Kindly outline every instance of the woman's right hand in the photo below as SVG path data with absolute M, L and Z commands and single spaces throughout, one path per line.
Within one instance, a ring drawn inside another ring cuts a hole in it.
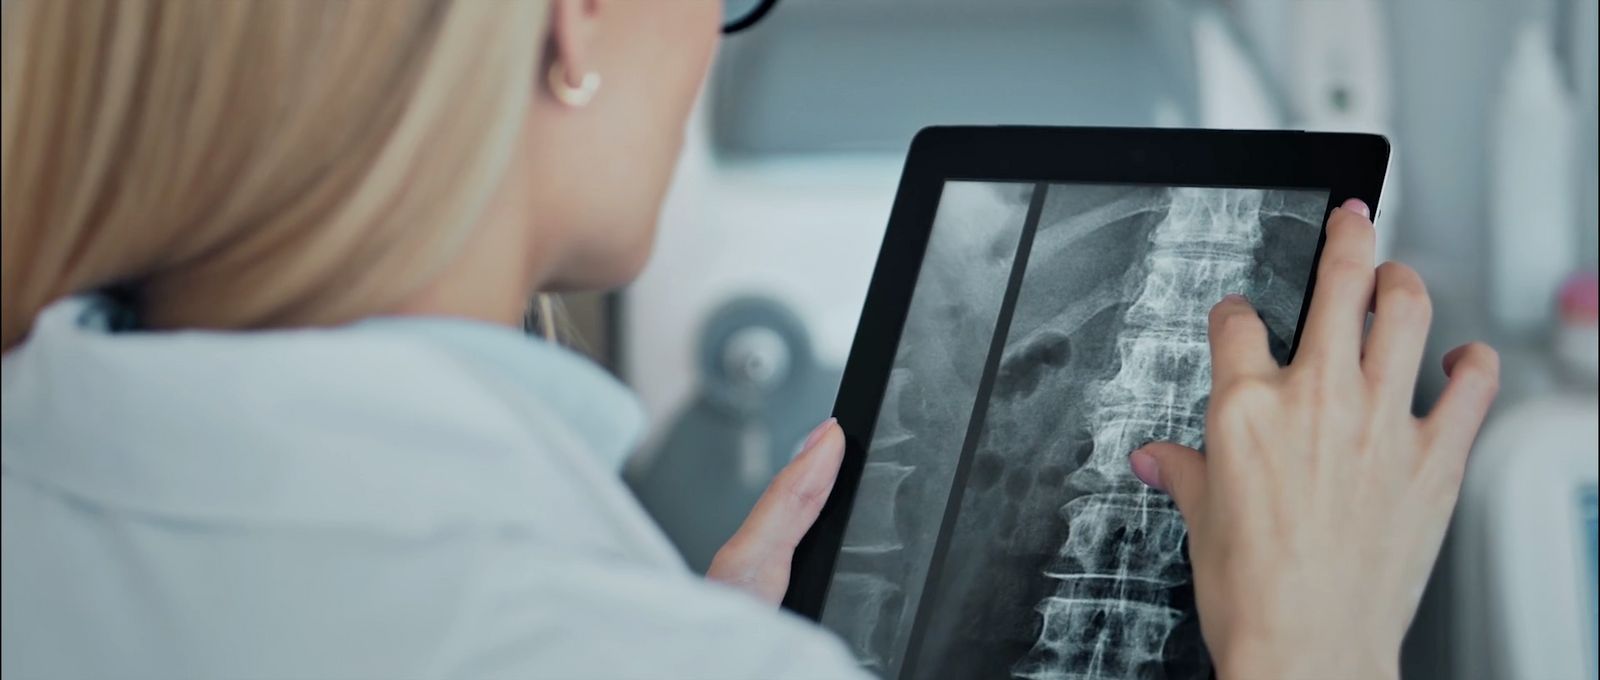
M 1153 443 L 1133 453 L 1130 462 L 1140 479 L 1170 494 L 1186 520 L 1202 633 L 1224 680 L 1397 677 L 1399 646 L 1420 599 L 1457 498 L 1467 454 L 1498 387 L 1498 357 L 1490 347 L 1476 343 L 1452 350 L 1442 361 L 1449 381 L 1432 413 L 1418 420 L 1410 409 L 1431 315 L 1429 296 L 1415 271 L 1391 262 L 1374 269 L 1374 233 L 1366 205 L 1353 199 L 1332 214 L 1300 347 L 1291 365 L 1279 368 L 1268 352 L 1266 328 L 1245 299 L 1232 295 L 1213 308 L 1210 318 L 1213 383 L 1206 425 L 1206 454 L 1170 443 Z M 1369 332 L 1363 333 L 1369 309 L 1374 313 Z

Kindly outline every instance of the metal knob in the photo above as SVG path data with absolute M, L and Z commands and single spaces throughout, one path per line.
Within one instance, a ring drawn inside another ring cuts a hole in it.
M 790 349 L 783 336 L 771 328 L 757 326 L 737 330 L 727 341 L 722 359 L 723 368 L 732 384 L 741 389 L 762 392 L 770 391 L 785 380 L 790 368 L 791 360 Z

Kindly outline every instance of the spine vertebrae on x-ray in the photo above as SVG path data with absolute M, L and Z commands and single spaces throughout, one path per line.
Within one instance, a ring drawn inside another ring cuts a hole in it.
M 1116 341 L 1121 367 L 1115 375 L 1089 392 L 1097 406 L 1090 413 L 1093 449 L 1086 463 L 1069 477 L 1070 484 L 1085 492 L 1060 508 L 1070 528 L 1057 558 L 1041 574 L 1058 585 L 1035 609 L 1042 618 L 1038 640 L 1012 670 L 1015 676 L 1032 680 L 1098 680 L 1139 677 L 1162 660 L 1163 646 L 1185 613 L 1174 606 L 1173 593 L 1189 579 L 1183 555 L 1184 524 L 1169 500 L 1144 487 L 1129 473 L 1127 454 L 1153 439 L 1198 446 L 1202 434 L 1204 407 L 1210 381 L 1205 322 L 1210 302 L 1247 286 L 1254 249 L 1261 244 L 1261 190 L 1172 189 L 1169 214 L 1153 231 L 1144 263 L 1142 289 L 1124 315 L 1125 331 Z

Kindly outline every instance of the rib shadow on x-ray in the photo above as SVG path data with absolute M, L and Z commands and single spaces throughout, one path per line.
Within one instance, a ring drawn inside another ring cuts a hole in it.
M 869 450 L 870 454 L 862 476 L 821 620 L 847 638 L 866 667 L 889 678 L 897 675 L 939 531 L 939 522 L 962 446 L 1033 188 L 1031 184 L 962 183 L 947 183 L 943 193 Z

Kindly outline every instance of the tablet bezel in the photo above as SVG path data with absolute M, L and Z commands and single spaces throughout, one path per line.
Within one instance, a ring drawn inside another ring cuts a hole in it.
M 816 522 L 797 546 L 783 607 L 815 621 L 820 618 L 885 390 L 944 185 L 950 181 L 978 181 L 1318 189 L 1330 191 L 1323 222 L 1335 207 L 1350 197 L 1363 199 L 1376 215 L 1391 148 L 1387 139 L 1375 134 L 1280 131 L 1002 126 L 925 127 L 912 141 L 833 410 L 846 436 L 846 451 L 838 479 Z M 1292 347 L 1298 346 L 1317 271 L 1313 264 Z M 1318 237 L 1316 256 L 1320 262 L 1326 229 Z

